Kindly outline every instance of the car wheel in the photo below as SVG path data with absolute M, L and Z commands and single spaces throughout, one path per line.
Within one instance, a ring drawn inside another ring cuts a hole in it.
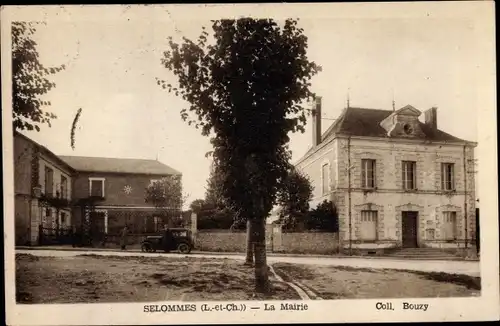
M 151 246 L 147 244 L 143 244 L 141 247 L 142 252 L 151 252 L 152 250 Z
M 179 244 L 177 248 L 179 252 L 183 254 L 187 254 L 190 253 L 191 249 L 191 247 L 186 243 L 183 243 Z

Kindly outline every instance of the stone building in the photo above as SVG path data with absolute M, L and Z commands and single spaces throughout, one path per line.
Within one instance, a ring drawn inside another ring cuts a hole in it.
M 308 176 L 314 186 L 312 206 L 326 199 L 335 202 L 339 215 L 340 245 L 344 248 L 369 250 L 398 247 L 409 248 L 433 247 L 438 248 L 460 248 L 473 246 L 475 242 L 475 202 L 474 149 L 477 144 L 453 136 L 439 129 L 437 122 L 437 108 L 431 108 L 425 112 L 424 122 L 419 121 L 420 111 L 409 105 L 397 110 L 387 110 L 347 107 L 325 132 L 321 134 L 321 98 L 317 97 L 313 114 L 313 146 L 295 165 Z
M 54 230 L 70 228 L 72 221 L 71 203 L 72 195 L 71 189 L 73 169 L 69 166 L 50 150 L 18 132 L 14 132 L 14 188 L 15 202 L 14 206 L 15 218 L 15 245 L 25 245 L 38 244 L 41 228 L 47 230 L 52 234 Z

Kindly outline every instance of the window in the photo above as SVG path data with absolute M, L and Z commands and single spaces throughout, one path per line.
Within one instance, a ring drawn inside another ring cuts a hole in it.
M 377 226 L 378 212 L 376 211 L 363 210 L 362 212 L 361 210 L 361 239 L 370 241 L 374 241 L 377 240 Z
M 329 192 L 329 164 L 325 164 L 323 165 L 322 166 L 322 175 L 321 173 L 322 181 L 322 194 L 325 194 Z
M 457 238 L 457 227 L 456 212 L 452 211 L 446 211 L 448 212 L 443 212 L 444 226 L 444 236 L 445 240 L 456 240 Z
M 104 197 L 105 195 L 104 189 L 105 189 L 104 185 L 105 179 L 103 178 L 89 178 L 89 195 L 91 196 Z
M 175 231 L 177 232 L 173 232 L 173 235 L 176 237 L 187 237 L 187 231 Z
M 375 186 L 375 160 L 369 159 L 363 159 L 362 162 L 362 170 L 361 168 L 362 176 L 361 175 L 362 182 L 362 187 L 365 188 L 374 188 Z
M 61 176 L 61 184 L 60 188 L 61 193 L 61 197 L 65 199 L 68 197 L 67 190 L 68 185 L 67 178 L 65 176 Z
M 45 213 L 42 217 L 42 221 L 43 227 L 48 227 L 50 225 L 52 218 L 52 212 L 50 208 L 45 208 Z
M 403 161 L 402 164 L 402 173 L 403 189 L 408 190 L 415 190 L 416 188 L 416 162 L 412 161 Z
M 150 182 L 150 186 L 154 184 L 159 181 L 161 180 L 158 179 L 151 179 Z
M 63 212 L 61 212 L 60 215 L 60 224 L 61 226 L 65 226 L 66 224 L 66 214 Z
M 47 167 L 45 167 L 45 195 L 50 196 L 52 196 L 53 192 L 54 185 L 53 184 L 53 171 L 51 168 Z
M 154 216 L 154 228 L 155 232 L 157 232 L 161 230 L 162 229 L 163 229 L 162 221 L 159 216 Z
M 455 189 L 454 178 L 454 164 L 452 163 L 442 163 L 441 166 L 441 176 L 442 190 L 450 191 Z

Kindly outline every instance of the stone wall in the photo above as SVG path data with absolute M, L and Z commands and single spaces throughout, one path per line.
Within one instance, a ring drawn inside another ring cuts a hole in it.
M 338 245 L 338 239 L 337 234 L 332 233 L 312 232 L 288 233 L 274 232 L 271 239 L 270 233 L 266 234 L 268 238 L 267 245 L 268 252 L 292 253 L 315 254 L 332 254 L 337 253 Z M 196 235 L 196 250 L 220 252 L 246 252 L 246 232 L 229 232 L 222 230 L 205 230 L 203 231 L 198 231 Z
M 281 246 L 277 248 L 273 248 L 275 252 L 310 254 L 334 254 L 338 252 L 338 233 L 309 232 L 302 232 L 300 233 L 281 233 Z
M 198 231 L 195 236 L 195 249 L 203 251 L 226 252 L 246 252 L 246 232 L 228 232 L 224 230 L 204 230 L 202 231 Z

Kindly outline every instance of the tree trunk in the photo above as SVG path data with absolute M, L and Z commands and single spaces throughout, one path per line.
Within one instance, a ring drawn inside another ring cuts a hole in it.
M 252 224 L 249 218 L 246 223 L 246 235 L 247 239 L 246 246 L 246 256 L 245 265 L 253 265 L 254 261 L 254 250 L 252 238 Z
M 255 261 L 255 291 L 258 293 L 262 293 L 266 294 L 270 293 L 270 287 L 268 271 L 266 252 L 265 229 L 265 218 L 260 218 L 251 220 L 252 228 L 251 226 L 252 231 L 254 247 Z

